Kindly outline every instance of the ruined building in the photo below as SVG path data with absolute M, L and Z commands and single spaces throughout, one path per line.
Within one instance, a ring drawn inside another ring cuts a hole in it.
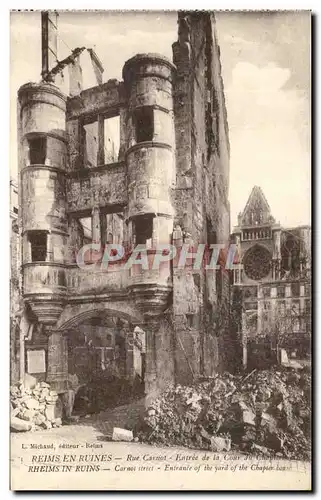
M 178 17 L 178 38 L 173 45 L 173 62 L 158 54 L 139 54 L 124 63 L 121 82 L 114 79 L 103 82 L 103 67 L 94 51 L 84 47 L 74 50 L 64 61 L 58 61 L 57 50 L 58 15 L 54 13 L 42 13 L 42 82 L 24 84 L 18 91 L 19 113 L 19 148 L 23 299 L 36 325 L 25 340 L 24 369 L 38 378 L 47 380 L 61 393 L 67 388 L 68 371 L 87 379 L 96 369 L 103 372 L 111 368 L 124 377 L 131 378 L 137 374 L 144 379 L 146 395 L 151 397 L 171 382 L 187 383 L 201 374 L 210 374 L 222 367 L 224 360 L 224 334 L 215 319 L 228 300 L 229 282 L 221 269 L 209 272 L 202 269 L 179 268 L 169 261 L 156 268 L 137 265 L 127 269 L 119 260 L 109 264 L 108 271 L 94 272 L 87 259 L 87 269 L 80 269 L 76 262 L 77 254 L 83 245 L 93 242 L 105 246 L 108 242 L 125 245 L 129 255 L 137 244 L 146 244 L 149 265 L 160 251 L 156 245 L 170 243 L 178 247 L 187 241 L 191 246 L 229 242 L 229 140 L 224 93 L 214 15 L 208 12 L 179 12 Z
M 310 351 L 311 325 L 311 229 L 308 225 L 291 228 L 283 228 L 273 217 L 268 203 L 261 188 L 256 185 L 252 190 L 243 212 L 238 215 L 238 225 L 233 229 L 232 238 L 238 248 L 239 261 L 243 268 L 233 270 L 233 291 L 232 298 L 234 314 L 238 323 L 239 339 L 243 346 L 243 364 L 247 366 L 247 349 L 252 341 L 268 336 L 273 338 L 290 352 L 297 351 L 297 357 L 305 357 Z

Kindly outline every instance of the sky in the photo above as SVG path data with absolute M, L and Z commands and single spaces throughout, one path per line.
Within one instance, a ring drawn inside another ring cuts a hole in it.
M 310 223 L 311 156 L 310 133 L 310 15 L 309 11 L 241 12 L 221 11 L 216 13 L 218 39 L 221 50 L 222 75 L 224 83 L 231 151 L 230 162 L 230 180 L 231 226 L 235 225 L 238 213 L 243 210 L 253 185 L 261 186 L 270 205 L 273 216 L 285 226 L 290 227 Z M 171 45 L 177 38 L 177 14 L 173 12 L 60 12 L 58 49 L 59 59 L 66 57 L 73 48 L 84 46 L 95 49 L 104 66 L 104 81 L 113 78 L 121 79 L 121 71 L 125 61 L 139 52 L 158 52 L 172 59 Z M 16 98 L 18 88 L 28 81 L 39 81 L 41 69 L 41 27 L 40 12 L 11 12 L 10 66 L 11 146 L 10 151 L 11 175 L 16 177 L 17 162 L 16 127 Z

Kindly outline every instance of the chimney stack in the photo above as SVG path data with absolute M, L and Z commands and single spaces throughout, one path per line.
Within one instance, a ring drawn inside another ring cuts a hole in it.
M 42 37 L 42 70 L 41 75 L 43 80 L 47 82 L 48 75 L 52 69 L 56 66 L 58 59 L 58 48 L 57 44 L 58 32 L 58 16 L 59 14 L 55 11 L 45 11 L 41 13 Z

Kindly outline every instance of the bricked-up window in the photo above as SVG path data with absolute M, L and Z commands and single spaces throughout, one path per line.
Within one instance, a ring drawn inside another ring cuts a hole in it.
M 31 138 L 33 139 L 28 139 L 29 149 L 29 160 L 31 165 L 43 165 L 45 164 L 47 143 L 46 137 L 42 136 L 41 137 Z
M 46 261 L 47 253 L 47 231 L 30 231 L 28 234 L 28 240 L 31 246 L 31 262 L 37 262 Z
M 136 245 L 143 244 L 150 248 L 152 243 L 153 223 L 153 219 L 154 217 L 151 213 L 146 215 L 139 216 L 135 219 L 134 226 L 136 238 Z
M 143 107 L 136 109 L 133 116 L 134 120 L 134 125 L 136 133 L 136 142 L 138 143 L 146 141 L 152 141 L 154 134 L 154 123 L 153 108 L 150 106 L 143 106 Z

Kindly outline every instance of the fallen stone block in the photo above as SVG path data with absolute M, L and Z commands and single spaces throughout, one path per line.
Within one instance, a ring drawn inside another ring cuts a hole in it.
M 20 410 L 19 414 L 16 416 L 20 419 L 25 421 L 29 421 L 31 420 L 27 417 L 29 416 L 25 416 L 25 409 L 22 409 L 22 411 Z
M 25 404 L 28 409 L 36 409 L 36 411 L 39 407 L 39 402 L 34 398 L 29 398 L 25 400 Z
M 112 440 L 115 441 L 127 441 L 129 442 L 133 440 L 133 432 L 129 430 L 115 427 L 113 429 Z
M 189 398 L 186 402 L 187 405 L 195 404 L 196 403 L 202 399 L 202 396 L 197 394 L 193 394 L 191 398 Z
M 18 418 L 19 417 L 11 417 L 11 420 L 10 425 L 11 429 L 15 431 L 22 432 L 30 431 L 32 427 L 32 425 L 30 421 L 29 422 Z
M 251 451 L 260 453 L 264 455 L 268 455 L 269 457 L 270 453 L 269 451 L 266 447 L 258 445 L 254 443 L 251 448 Z
M 210 445 L 211 451 L 217 452 L 226 451 L 230 451 L 231 447 L 231 439 L 229 438 L 217 436 L 212 436 Z
M 23 413 L 24 420 L 28 420 L 31 421 L 33 420 L 36 414 L 36 410 L 26 409 Z
M 19 413 L 20 412 L 20 408 L 16 407 L 15 409 L 14 407 L 11 411 L 11 417 L 16 417 Z
M 253 411 L 249 410 L 244 410 L 242 414 L 242 419 L 244 424 L 252 425 L 254 426 L 256 425 L 255 420 L 255 415 Z
M 242 411 L 246 411 L 249 410 L 249 409 L 245 402 L 241 400 L 239 401 L 237 401 L 237 403 L 239 407 Z
M 199 425 L 199 435 L 204 439 L 210 443 L 213 436 L 205 430 L 203 426 Z
M 42 414 L 41 415 L 40 413 L 35 416 L 33 422 L 34 420 L 35 425 L 40 426 L 46 421 L 46 417 Z
M 14 386 L 13 385 L 10 389 L 11 396 L 13 397 L 17 397 L 19 396 L 19 392 L 20 392 L 18 388 L 19 387 Z
M 52 423 L 48 421 L 44 421 L 41 425 L 44 429 L 51 429 L 52 427 Z
M 266 426 L 267 427 L 271 430 L 276 428 L 278 424 L 277 425 L 277 420 L 272 416 L 267 413 L 262 413 L 261 425 L 262 427 Z
M 281 451 L 283 447 L 284 443 L 284 439 L 277 435 L 276 433 L 272 432 L 268 432 L 266 436 L 266 440 L 265 443 L 267 446 L 268 447 L 276 451 Z

